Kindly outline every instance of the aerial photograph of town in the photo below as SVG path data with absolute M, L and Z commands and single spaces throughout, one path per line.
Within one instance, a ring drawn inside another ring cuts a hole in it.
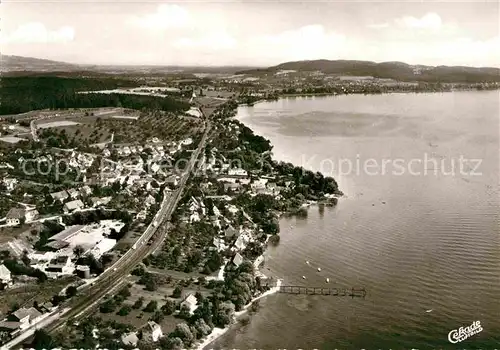
M 169 1 L 5 0 L 0 6 L 0 349 L 198 349 L 346 349 L 500 349 L 500 2 L 495 1 L 268 1 Z

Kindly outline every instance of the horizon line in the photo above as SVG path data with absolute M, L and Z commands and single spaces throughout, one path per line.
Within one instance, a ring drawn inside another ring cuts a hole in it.
M 347 61 L 368 62 L 377 64 L 388 63 L 402 63 L 411 66 L 436 67 L 451 67 L 482 68 L 487 68 L 500 69 L 500 66 L 483 66 L 461 65 L 449 65 L 441 64 L 437 65 L 417 64 L 413 64 L 401 61 L 393 60 L 395 61 L 377 61 L 354 59 L 332 59 L 322 58 L 314 59 L 294 60 L 281 62 L 273 65 L 263 66 L 256 66 L 243 64 L 239 65 L 238 64 L 224 65 L 187 65 L 171 64 L 149 63 L 128 63 L 130 64 L 122 63 L 81 63 L 66 61 L 60 61 L 52 59 L 29 56 L 24 56 L 20 55 L 0 53 L 0 58 L 4 56 L 16 57 L 49 61 L 64 64 L 79 66 L 99 66 L 103 67 L 107 66 L 124 67 L 170 67 L 193 68 L 239 68 L 262 69 L 266 69 L 278 66 L 286 63 L 299 62 L 328 61 Z M 0 67 L 1 65 L 1 59 L 0 61 Z

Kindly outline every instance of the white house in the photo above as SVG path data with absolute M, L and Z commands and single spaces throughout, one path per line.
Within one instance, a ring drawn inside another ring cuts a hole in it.
M 84 204 L 80 199 L 76 200 L 65 203 L 63 210 L 66 212 L 71 212 L 84 208 Z
M 10 270 L 2 264 L 0 266 L 0 282 L 2 282 L 4 284 L 10 284 L 12 280 Z
M 237 252 L 233 259 L 233 264 L 237 267 L 239 267 L 243 261 L 243 257 L 238 253 Z
M 236 241 L 235 243 L 235 247 L 240 251 L 244 249 L 250 240 L 248 236 L 246 235 L 240 235 Z
M 254 180 L 252 184 L 251 185 L 252 190 L 266 189 L 266 183 L 269 181 L 266 179 L 261 178 L 261 179 Z
M 193 142 L 192 138 L 186 138 L 186 139 L 181 141 L 180 144 L 183 145 L 191 145 Z
M 15 187 L 18 182 L 17 179 L 13 178 L 4 178 L 3 180 L 3 184 L 5 185 L 8 192 L 13 191 Z
M 113 248 L 116 244 L 116 239 L 105 238 L 102 240 L 93 247 L 90 252 L 96 259 L 98 259 L 104 254 L 109 251 L 113 249 Z
M 246 170 L 239 168 L 228 169 L 228 175 L 235 176 L 247 176 L 248 174 Z
M 226 249 L 226 246 L 223 239 L 216 237 L 214 237 L 213 240 L 213 244 L 218 252 L 222 251 Z
M 79 191 L 73 188 L 69 189 L 68 188 L 67 192 L 72 199 L 74 199 L 78 198 L 79 194 L 80 194 Z
M 146 341 L 151 342 L 155 342 L 159 340 L 163 335 L 163 333 L 161 327 L 156 322 L 152 321 L 148 321 L 147 325 L 143 330 L 143 339 Z
M 189 222 L 191 223 L 195 222 L 199 222 L 201 219 L 199 214 L 197 213 L 199 212 L 192 212 L 192 213 L 189 218 Z
M 220 211 L 216 205 L 213 205 L 213 212 L 216 217 L 222 216 L 221 215 Z
M 136 346 L 139 340 L 136 333 L 134 332 L 129 332 L 131 333 L 124 334 L 122 335 L 121 340 L 124 345 Z
M 86 185 L 80 188 L 80 194 L 83 196 L 87 196 L 91 194 L 92 193 L 92 189 L 87 185 Z
M 147 215 L 147 212 L 145 210 L 138 212 L 136 215 L 136 219 L 138 220 L 142 220 L 146 219 Z
M 25 211 L 25 218 L 27 223 L 31 222 L 37 218 L 39 214 L 39 212 L 35 209 L 29 209 Z
M 155 198 L 151 195 L 150 194 L 146 197 L 145 202 L 146 206 L 150 206 L 155 204 L 156 202 Z
M 19 309 L 12 314 L 11 316 L 15 321 L 20 323 L 20 327 L 21 329 L 25 329 L 36 323 L 41 319 L 42 315 L 38 310 L 33 307 L 29 307 L 31 308 L 23 308 Z
M 75 267 L 74 263 L 71 262 L 70 256 L 60 256 L 55 259 L 51 261 L 44 269 L 44 271 L 48 277 L 52 278 L 56 278 L 60 276 L 73 274 Z
M 68 193 L 64 190 L 63 191 L 51 193 L 51 197 L 55 200 L 60 200 L 58 201 L 62 202 L 69 197 Z
M 196 297 L 192 294 L 189 294 L 180 305 L 182 306 L 184 305 L 188 307 L 189 309 L 190 314 L 193 314 L 197 307 L 197 301 Z
M 176 175 L 172 175 L 166 178 L 165 182 L 167 185 L 177 186 L 178 182 L 177 176 Z

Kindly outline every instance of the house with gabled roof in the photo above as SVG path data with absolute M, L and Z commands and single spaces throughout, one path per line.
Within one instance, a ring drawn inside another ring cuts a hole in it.
M 29 308 L 21 308 L 12 313 L 9 317 L 12 321 L 20 323 L 19 329 L 25 329 L 39 321 L 42 317 L 42 313 L 33 307 Z
M 184 305 L 188 307 L 189 309 L 190 314 L 193 314 L 197 307 L 197 299 L 194 294 L 189 294 L 181 303 L 180 305 L 182 306 Z
M 80 200 L 79 199 L 77 200 L 71 201 L 64 204 L 63 210 L 66 212 L 71 212 L 84 208 L 84 203 Z
M 244 260 L 242 256 L 241 257 L 240 253 L 236 253 L 234 257 L 233 258 L 232 263 L 237 267 L 238 267 L 242 264 Z
M 11 273 L 9 269 L 3 264 L 1 264 L 0 267 L 0 282 L 4 284 L 10 284 L 12 281 Z
M 163 335 L 163 333 L 161 327 L 156 322 L 152 321 L 148 321 L 147 325 L 143 328 L 142 333 L 142 338 L 147 342 L 157 342 Z
M 55 192 L 50 194 L 50 195 L 54 200 L 58 200 L 61 202 L 62 202 L 68 198 L 69 196 L 66 190 L 62 190 L 64 191 Z
M 15 226 L 20 225 L 25 216 L 25 210 L 21 208 L 11 208 L 7 214 L 6 217 L 6 224 L 9 226 Z
M 73 188 L 67 190 L 68 195 L 73 199 L 74 199 L 78 198 L 80 194 L 79 191 Z

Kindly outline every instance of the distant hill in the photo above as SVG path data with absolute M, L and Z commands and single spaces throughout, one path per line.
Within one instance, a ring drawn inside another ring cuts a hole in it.
M 372 76 L 378 78 L 388 78 L 403 81 L 453 82 L 469 82 L 471 83 L 489 81 L 500 82 L 500 69 L 487 67 L 479 68 L 460 66 L 437 66 L 411 65 L 401 62 L 385 62 L 379 63 L 368 61 L 342 60 L 308 60 L 302 61 L 287 62 L 267 68 L 238 71 L 239 74 L 255 75 L 272 74 L 280 71 L 293 70 L 301 72 L 309 72 L 317 71 L 328 74 L 355 76 Z
M 327 74 L 357 76 L 371 76 L 379 78 L 389 78 L 401 81 L 454 82 L 465 82 L 472 83 L 489 81 L 500 82 L 500 69 L 484 67 L 479 68 L 460 66 L 435 66 L 411 65 L 401 62 L 385 62 L 379 63 L 368 61 L 344 60 L 314 60 L 287 62 L 267 68 L 233 67 L 198 67 L 138 65 L 82 65 L 21 56 L 0 55 L 0 72 L 12 75 L 25 75 L 29 72 L 49 72 L 64 75 L 71 73 L 75 75 L 98 73 L 115 74 L 162 75 L 175 73 L 192 74 L 206 73 L 211 74 L 236 74 L 259 75 L 273 74 L 280 71 L 293 70 L 302 72 L 319 71 Z
M 240 70 L 250 69 L 251 67 L 245 66 L 205 67 L 201 66 L 195 67 L 184 66 L 140 65 L 94 65 L 74 64 L 63 62 L 20 56 L 0 55 L 0 72 L 21 75 L 31 72 L 81 73 L 96 72 L 111 74 L 141 74 L 162 75 L 182 72 L 183 73 L 232 74 Z
M 25 71 L 50 72 L 57 71 L 70 71 L 81 70 L 81 68 L 77 65 L 61 62 L 35 58 L 19 56 L 0 55 L 0 72 Z

